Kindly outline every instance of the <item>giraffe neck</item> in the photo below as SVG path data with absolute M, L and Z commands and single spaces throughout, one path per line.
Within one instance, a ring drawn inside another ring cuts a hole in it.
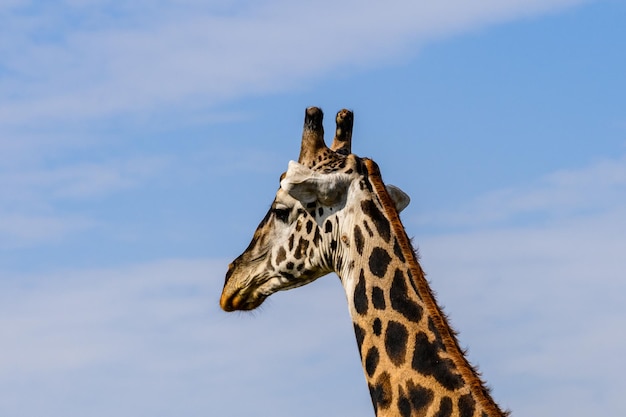
M 361 202 L 362 220 L 353 224 L 352 237 L 339 274 L 346 292 L 365 375 L 377 416 L 506 416 L 494 402 L 474 369 L 467 361 L 445 317 L 437 305 L 391 199 L 386 191 L 377 167 L 373 161 L 364 160 L 376 199 Z

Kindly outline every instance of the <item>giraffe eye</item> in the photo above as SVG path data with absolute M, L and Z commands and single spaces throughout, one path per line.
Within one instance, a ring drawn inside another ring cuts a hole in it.
M 277 219 L 281 221 L 286 223 L 288 220 L 290 212 L 290 210 L 286 208 L 275 208 L 274 207 L 273 212 L 276 218 Z

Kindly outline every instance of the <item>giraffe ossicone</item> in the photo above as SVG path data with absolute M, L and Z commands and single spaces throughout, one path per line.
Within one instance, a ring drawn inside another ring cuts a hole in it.
M 344 109 L 337 113 L 335 137 L 330 149 L 324 144 L 321 108 L 306 108 L 299 162 L 291 161 L 286 172 L 281 176 L 280 187 L 268 212 L 259 225 L 247 249 L 229 265 L 219 305 L 226 311 L 255 309 L 272 293 L 304 285 L 331 272 L 337 273 L 345 290 L 360 355 L 376 416 L 436 416 L 489 417 L 506 415 L 493 400 L 476 370 L 468 363 L 446 318 L 438 306 L 398 215 L 408 204 L 410 198 L 399 188 L 384 184 L 378 167 L 372 159 L 361 158 L 351 153 L 353 113 Z

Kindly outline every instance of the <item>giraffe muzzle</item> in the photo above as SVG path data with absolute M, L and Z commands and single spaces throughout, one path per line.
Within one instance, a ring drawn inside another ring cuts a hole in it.
M 225 312 L 242 311 L 249 311 L 257 308 L 262 304 L 266 297 L 252 294 L 246 294 L 242 291 L 237 291 L 232 294 L 230 294 L 223 290 L 220 300 L 220 306 Z

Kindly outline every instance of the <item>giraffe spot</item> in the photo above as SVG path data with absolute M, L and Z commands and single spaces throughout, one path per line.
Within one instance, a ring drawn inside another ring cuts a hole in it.
M 364 222 L 363 224 L 370 238 L 374 237 L 374 234 L 368 223 L 369 222 Z
M 284 261 L 286 260 L 286 250 L 282 247 L 280 247 L 277 254 L 276 259 L 276 265 L 278 265 Z
M 467 394 L 459 397 L 458 402 L 459 413 L 460 417 L 472 417 L 474 413 L 475 409 L 475 401 L 471 394 Z
M 393 246 L 394 253 L 399 260 L 403 263 L 405 262 L 405 258 L 402 252 L 402 250 L 397 239 L 394 239 L 394 248 Z
M 360 355 L 362 346 L 365 336 L 365 330 L 358 325 L 357 323 L 353 323 L 354 330 L 358 348 Z
M 411 272 L 409 268 L 406 272 L 407 274 L 407 282 L 410 284 L 418 298 L 418 299 L 423 301 L 423 299 L 421 295 L 413 278 L 413 274 Z
M 332 222 L 330 220 L 326 220 L 324 228 L 325 232 L 328 233 L 332 232 Z
M 366 200 L 361 203 L 361 207 L 365 215 L 371 218 L 379 234 L 384 240 L 385 242 L 389 242 L 391 234 L 390 225 L 389 221 L 380 210 L 374 202 L 373 200 Z
M 398 408 L 401 417 L 411 417 L 411 412 L 412 410 L 411 405 L 409 399 L 405 396 L 403 391 L 401 391 L 401 393 L 398 399 Z
M 361 255 L 363 254 L 364 238 L 361 229 L 358 225 L 355 225 L 354 230 L 354 237 L 355 245 L 357 252 Z
M 294 281 L 296 279 L 294 275 L 290 273 L 286 272 L 281 272 L 280 274 L 289 281 Z
M 319 246 L 319 243 L 321 239 L 321 235 L 320 230 L 319 228 L 316 228 L 315 231 L 312 241 L 314 246 Z
M 301 237 L 300 238 L 298 244 L 295 251 L 294 255 L 296 259 L 300 259 L 305 256 L 309 245 L 309 241 Z
M 408 338 L 408 331 L 404 325 L 395 321 L 389 321 L 385 334 L 385 346 L 387 354 L 392 363 L 396 366 L 402 365 L 405 361 Z
M 386 250 L 380 247 L 375 247 L 372 252 L 369 258 L 369 267 L 371 272 L 375 275 L 381 278 L 385 275 L 389 264 L 391 260 L 390 256 Z
M 440 347 L 442 351 L 447 351 L 447 350 L 444 343 L 440 333 L 436 328 L 433 320 L 431 316 L 428 319 L 428 327 L 431 332 L 435 335 L 435 338 Z
M 441 400 L 439 406 L 439 408 L 437 412 L 434 416 L 435 417 L 450 417 L 452 414 L 453 409 L 453 405 L 452 401 L 450 397 L 444 396 Z
M 294 265 L 295 266 L 293 262 L 289 262 L 286 264 L 286 268 L 290 270 L 294 269 Z
M 308 220 L 306 224 L 306 228 L 307 234 L 310 234 L 312 232 L 313 226 L 313 222 L 312 220 Z
M 400 386 L 400 394 L 398 400 L 398 406 L 401 416 L 406 417 L 411 417 L 414 410 L 419 415 L 424 415 L 428 407 L 432 402 L 434 397 L 434 392 L 427 388 L 417 385 L 410 380 L 407 383 L 406 391 Z
M 432 402 L 434 398 L 434 392 L 428 388 L 413 384 L 410 380 L 408 386 L 408 393 L 411 404 L 414 410 L 418 411 L 424 411 Z
M 392 308 L 402 314 L 407 319 L 416 323 L 420 321 L 423 313 L 423 308 L 408 296 L 408 288 L 406 284 L 406 278 L 404 274 L 400 269 L 396 269 L 390 290 L 390 299 Z
M 368 301 L 366 293 L 366 286 L 365 281 L 364 272 L 361 268 L 359 279 L 355 289 L 353 297 L 354 305 L 355 309 L 358 314 L 363 315 L 367 312 L 368 308 Z
M 289 236 L 288 242 L 288 246 L 290 253 L 293 250 L 295 235 L 293 234 Z
M 373 385 L 369 384 L 370 395 L 377 415 L 379 414 L 377 410 L 382 410 L 387 409 L 391 405 L 392 399 L 392 389 L 391 385 L 390 376 L 387 372 L 383 372 L 378 378 Z
M 373 287 L 372 292 L 372 301 L 373 305 L 376 309 L 383 310 L 385 309 L 386 305 L 384 294 L 383 290 L 379 287 Z
M 374 374 L 378 365 L 380 357 L 378 349 L 375 347 L 371 347 L 368 351 L 365 358 L 365 369 L 369 377 L 372 377 Z
M 330 248 L 332 252 L 335 252 L 337 248 L 338 243 L 336 239 L 332 239 L 330 243 Z
M 373 326 L 373 331 L 376 336 L 380 336 L 382 332 L 382 323 L 380 319 L 378 318 L 376 318 L 373 323 L 372 328 Z
M 412 365 L 413 369 L 424 375 L 431 375 L 443 386 L 449 390 L 455 390 L 459 388 L 463 385 L 463 378 L 456 372 L 456 368 L 451 359 L 444 359 L 439 356 L 438 342 L 430 343 L 427 336 L 424 332 L 420 332 L 416 335 L 415 348 L 413 354 Z

